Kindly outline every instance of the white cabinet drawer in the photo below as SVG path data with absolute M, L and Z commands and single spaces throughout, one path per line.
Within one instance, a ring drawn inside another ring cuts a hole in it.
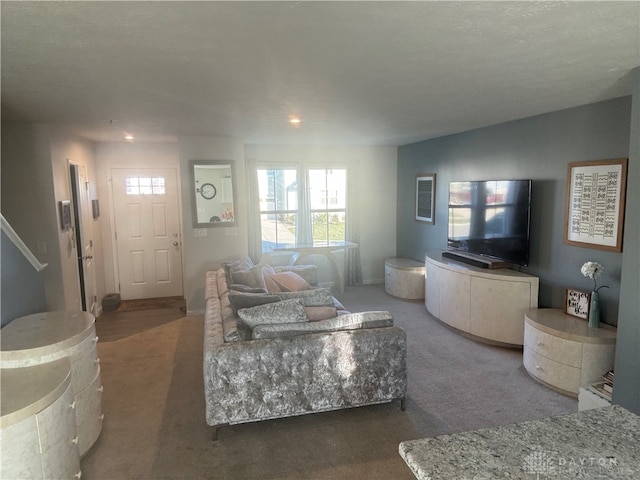
M 79 442 L 78 446 L 80 451 L 80 456 L 83 456 L 91 447 L 95 443 L 101 432 L 104 415 L 100 411 L 85 420 L 78 428 L 83 433 L 79 437 Z
M 526 369 L 531 375 L 548 384 L 564 391 L 577 395 L 579 391 L 581 371 L 579 368 L 560 363 L 541 355 L 532 350 L 528 345 L 525 344 L 523 362 Z
M 79 447 L 81 457 L 93 444 L 97 438 L 101 430 L 102 421 L 101 400 L 103 388 L 101 384 L 101 378 L 99 370 L 92 383 L 75 396 L 77 405 L 76 412 L 76 420 L 78 427 Z
M 440 296 L 439 302 L 440 310 L 440 320 L 457 329 L 467 332 L 470 330 L 470 288 L 471 280 L 469 276 L 442 268 L 439 273 L 440 286 L 439 284 Z
M 42 467 L 44 471 L 46 479 L 68 479 L 79 478 L 80 464 L 78 449 L 78 438 L 76 437 L 63 441 L 59 441 L 50 448 L 42 453 Z
M 76 394 L 82 390 L 93 381 L 98 370 L 99 360 L 97 357 L 97 338 L 94 328 L 91 334 L 81 342 L 73 347 L 73 351 L 70 356 L 71 364 L 73 389 Z
M 582 363 L 582 343 L 569 340 L 548 334 L 535 328 L 527 323 L 525 326 L 525 344 L 532 350 L 538 354 L 560 363 L 578 368 L 580 368 Z
M 60 442 L 67 442 L 76 437 L 76 422 L 74 408 L 74 396 L 70 385 L 61 396 L 50 406 L 36 415 L 37 424 L 40 441 L 40 447 L 43 452 L 52 446 Z
M 34 415 L 20 422 L 1 429 L 0 430 L 0 478 L 5 479 L 31 479 L 35 480 L 43 478 L 43 474 L 40 456 L 40 450 L 36 419 Z

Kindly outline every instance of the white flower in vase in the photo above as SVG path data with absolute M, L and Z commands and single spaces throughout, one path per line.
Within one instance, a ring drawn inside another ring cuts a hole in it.
M 581 272 L 584 276 L 589 278 L 594 281 L 594 286 L 593 291 L 598 292 L 602 288 L 610 288 L 605 285 L 598 287 L 597 284 L 597 279 L 604 271 L 604 267 L 600 263 L 596 262 L 588 261 L 583 264 L 581 268 Z

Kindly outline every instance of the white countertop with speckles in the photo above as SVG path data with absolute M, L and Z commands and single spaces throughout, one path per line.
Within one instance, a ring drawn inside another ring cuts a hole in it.
M 416 477 L 421 480 L 448 480 L 521 479 L 525 480 L 564 479 L 640 479 L 640 417 L 618 406 L 611 406 L 554 417 L 550 417 L 499 427 L 402 442 L 399 448 L 400 454 Z

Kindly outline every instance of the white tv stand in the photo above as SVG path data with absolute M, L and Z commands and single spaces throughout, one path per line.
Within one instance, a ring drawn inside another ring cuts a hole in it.
M 425 259 L 426 274 L 425 291 L 425 305 L 427 310 L 438 319 L 458 331 L 483 342 L 507 346 L 522 346 L 524 342 L 524 313 L 532 308 L 537 308 L 539 281 L 537 277 L 510 269 L 502 268 L 490 269 L 477 267 L 445 257 L 439 252 L 428 252 Z

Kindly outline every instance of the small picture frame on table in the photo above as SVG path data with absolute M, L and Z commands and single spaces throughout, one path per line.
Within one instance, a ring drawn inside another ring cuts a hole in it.
M 573 289 L 567 288 L 566 287 L 564 297 L 565 313 L 572 316 L 585 320 L 589 320 L 589 314 L 591 302 L 591 294 L 592 293 Z

